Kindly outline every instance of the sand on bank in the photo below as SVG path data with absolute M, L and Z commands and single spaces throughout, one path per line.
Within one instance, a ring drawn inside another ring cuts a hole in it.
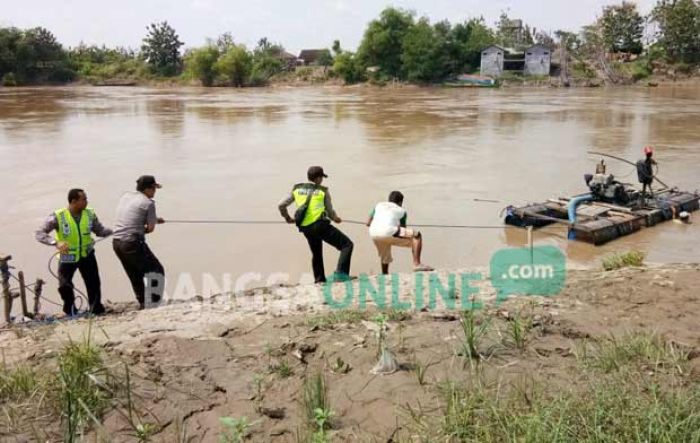
M 334 415 L 333 441 L 390 441 L 411 436 L 410 408 L 438 409 L 437 387 L 442 380 L 462 380 L 470 373 L 458 351 L 463 338 L 458 310 L 446 309 L 439 300 L 436 310 L 388 311 L 388 342 L 402 369 L 386 377 L 369 374 L 377 359 L 375 313 L 355 316 L 343 312 L 335 316 L 317 285 L 257 289 L 238 294 L 176 303 L 140 312 L 118 307 L 118 312 L 91 322 L 82 320 L 4 330 L 0 337 L 6 364 L 48 365 L 68 339 L 78 340 L 91 330 L 91 339 L 103 349 L 108 361 L 115 365 L 128 364 L 137 400 L 157 429 L 150 441 L 172 442 L 185 429 L 193 441 L 215 442 L 221 429 L 220 417 L 248 417 L 251 441 L 296 441 L 303 423 L 300 394 L 304 377 L 319 371 L 325 374 Z M 495 291 L 486 280 L 474 284 L 485 307 L 478 315 L 489 319 L 490 339 L 495 349 L 484 362 L 485 372 L 507 384 L 529 377 L 545 380 L 548 386 L 568 389 L 576 385 L 578 374 L 573 351 L 581 340 L 624 334 L 631 331 L 653 331 L 689 351 L 691 379 L 700 382 L 700 328 L 696 327 L 700 311 L 700 265 L 666 266 L 613 271 L 581 270 L 569 272 L 565 289 L 555 297 L 515 297 L 495 306 Z M 505 346 L 508 327 L 519 313 L 527 313 L 532 323 L 524 350 Z M 135 441 L 123 416 L 113 411 L 106 414 L 102 425 L 113 441 Z M 400 276 L 400 296 L 409 301 L 415 294 L 415 274 Z M 346 286 L 338 283 L 332 291 L 337 301 L 345 292 Z M 57 436 L 58 423 L 45 423 L 45 432 Z M 417 380 L 416 365 L 427 367 L 422 384 Z M 291 371 L 283 376 L 273 369 L 283 362 Z M 348 365 L 349 371 L 333 372 L 339 359 Z M 16 430 L 4 436 L 14 438 L 22 434 Z M 445 280 L 448 273 L 437 274 Z

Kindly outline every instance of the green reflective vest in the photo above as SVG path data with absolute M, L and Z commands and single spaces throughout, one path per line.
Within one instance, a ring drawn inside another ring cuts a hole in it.
M 60 261 L 64 263 L 77 263 L 81 258 L 85 258 L 93 249 L 94 242 L 91 233 L 95 216 L 94 211 L 90 208 L 86 208 L 81 215 L 79 224 L 76 223 L 70 212 L 66 207 L 55 211 L 58 224 L 55 237 L 57 242 L 66 242 L 69 246 L 69 254 L 61 254 Z
M 302 227 L 308 226 L 325 216 L 326 209 L 325 206 L 325 202 L 326 188 L 317 185 L 315 191 L 312 183 L 303 183 L 295 185 L 292 192 L 296 206 L 299 207 L 305 204 L 309 192 L 313 190 L 313 194 L 310 200 L 308 209 L 304 218 L 301 224 Z

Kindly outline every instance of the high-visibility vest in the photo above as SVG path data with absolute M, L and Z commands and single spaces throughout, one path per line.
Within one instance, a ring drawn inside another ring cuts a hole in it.
M 76 223 L 68 208 L 65 208 L 54 211 L 58 224 L 55 236 L 57 242 L 67 242 L 70 251 L 66 254 L 61 254 L 60 259 L 61 263 L 75 263 L 84 258 L 93 250 L 94 242 L 91 233 L 95 216 L 94 211 L 90 208 L 86 208 L 82 213 L 80 219 L 80 224 Z
M 325 204 L 325 197 L 327 188 L 314 185 L 310 183 L 304 183 L 295 185 L 292 192 L 296 206 L 299 207 L 305 204 L 309 192 L 313 192 L 306 214 L 301 224 L 302 227 L 308 226 L 325 216 L 326 211 Z

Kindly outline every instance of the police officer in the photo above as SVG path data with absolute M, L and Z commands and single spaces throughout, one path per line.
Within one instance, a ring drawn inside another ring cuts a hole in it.
M 307 172 L 308 182 L 294 185 L 292 191 L 279 203 L 278 207 L 281 215 L 289 223 L 296 223 L 294 218 L 289 215 L 287 208 L 293 203 L 299 208 L 307 208 L 299 216 L 298 227 L 307 239 L 312 255 L 312 266 L 316 283 L 322 283 L 326 281 L 323 259 L 323 242 L 326 242 L 340 251 L 337 267 L 333 280 L 342 281 L 349 278 L 351 260 L 354 244 L 348 237 L 330 223 L 331 219 L 335 224 L 343 222 L 333 209 L 329 189 L 321 185 L 323 179 L 328 177 L 321 166 L 311 166 Z
M 101 302 L 101 283 L 94 248 L 94 241 L 91 234 L 95 233 L 98 237 L 106 237 L 112 234 L 112 230 L 103 226 L 98 219 L 93 209 L 87 206 L 88 202 L 86 194 L 82 189 L 71 189 L 68 194 L 68 207 L 57 210 L 46 219 L 41 227 L 36 231 L 35 236 L 38 241 L 44 244 L 56 247 L 60 254 L 60 263 L 58 268 L 59 286 L 58 290 L 63 301 L 63 312 L 70 317 L 78 312 L 74 304 L 74 287 L 72 281 L 75 271 L 79 270 L 86 287 L 88 299 L 88 311 L 98 316 L 104 313 L 105 309 Z M 49 234 L 55 232 L 54 236 Z
M 130 281 L 140 309 L 156 305 L 161 301 L 165 285 L 165 278 L 164 267 L 146 243 L 145 236 L 155 231 L 156 225 L 166 222 L 156 215 L 156 205 L 153 199 L 156 193 L 162 186 L 152 175 L 143 175 L 136 180 L 136 190 L 124 193 L 118 204 L 114 231 L 113 248 L 123 267 Z

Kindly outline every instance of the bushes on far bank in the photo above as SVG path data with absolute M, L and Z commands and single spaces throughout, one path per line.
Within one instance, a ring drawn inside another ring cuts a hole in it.
M 281 45 L 272 45 L 265 39 L 261 39 L 253 51 L 249 51 L 244 45 L 236 44 L 231 41 L 222 42 L 221 36 L 218 44 L 210 43 L 202 47 L 192 49 L 187 52 L 184 59 L 185 71 L 185 76 L 189 79 L 200 81 L 203 86 L 232 86 L 236 87 L 249 86 L 261 86 L 266 84 L 272 76 L 282 71 L 284 67 L 280 56 L 283 51 Z

